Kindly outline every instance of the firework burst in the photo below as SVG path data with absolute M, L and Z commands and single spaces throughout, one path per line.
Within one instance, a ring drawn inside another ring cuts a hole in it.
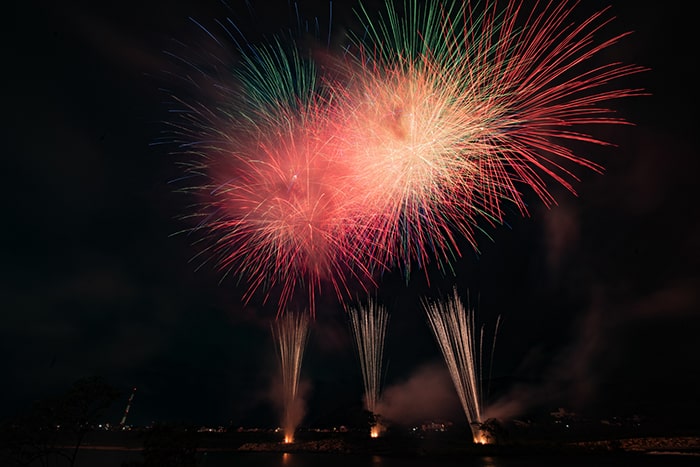
M 604 9 L 582 21 L 574 19 L 575 2 L 549 2 L 527 10 L 519 0 L 477 3 L 405 0 L 399 7 L 388 0 L 379 14 L 359 8 L 360 34 L 350 34 L 342 57 L 327 51 L 320 66 L 309 51 L 302 53 L 292 40 L 275 39 L 266 47 L 238 46 L 241 57 L 234 69 L 223 70 L 224 60 L 215 63 L 216 74 L 192 66 L 207 82 L 196 90 L 208 93 L 206 102 L 179 100 L 179 119 L 171 125 L 180 150 L 194 159 L 184 167 L 192 184 L 184 189 L 201 197 L 192 217 L 204 243 L 201 256 L 212 259 L 224 273 L 247 283 L 246 302 L 259 292 L 266 303 L 274 294 L 280 314 L 289 303 L 302 296 L 314 314 L 316 297 L 328 286 L 343 303 L 358 285 L 368 293 L 379 273 L 396 267 L 408 276 L 412 269 L 434 261 L 442 271 L 450 271 L 465 242 L 478 251 L 477 233 L 504 221 L 508 204 L 527 215 L 527 192 L 532 192 L 549 207 L 556 202 L 549 188 L 556 183 L 574 192 L 576 166 L 601 171 L 603 167 L 571 149 L 581 143 L 608 144 L 590 133 L 594 125 L 625 124 L 606 105 L 613 100 L 643 94 L 640 90 L 617 86 L 621 78 L 640 72 L 643 68 L 604 60 L 603 53 L 627 34 L 605 35 L 609 20 Z
M 234 269 L 240 275 L 246 277 L 250 285 L 247 299 L 258 289 L 269 291 L 280 288 L 279 307 L 283 308 L 299 289 L 305 288 L 312 311 L 316 295 L 323 281 L 329 282 L 341 297 L 347 289 L 345 282 L 348 271 L 363 270 L 351 267 L 349 263 L 360 264 L 352 258 L 352 250 L 347 248 L 346 217 L 344 209 L 345 197 L 338 191 L 337 174 L 334 165 L 323 153 L 330 150 L 326 135 L 313 124 L 302 125 L 291 117 L 289 126 L 270 135 L 263 133 L 228 157 L 231 168 L 216 167 L 212 172 L 217 178 L 211 205 L 220 217 L 206 219 L 206 228 L 217 237 L 213 245 L 221 269 Z
M 313 63 L 278 42 L 275 46 L 258 48 L 244 56 L 230 83 L 215 85 L 220 101 L 217 107 L 183 103 L 182 122 L 174 126 L 178 139 L 189 156 L 196 156 L 186 167 L 187 174 L 199 183 L 184 190 L 196 193 L 200 200 L 191 216 L 198 223 L 193 231 L 202 233 L 202 257 L 214 261 L 225 276 L 231 274 L 248 285 L 244 296 L 246 303 L 259 291 L 263 294 L 263 304 L 276 295 L 279 314 L 288 303 L 304 294 L 311 313 L 315 314 L 315 299 L 324 284 L 333 289 L 341 301 L 350 293 L 348 282 L 365 287 L 372 282 L 372 272 L 365 266 L 367 254 L 351 239 L 350 198 L 343 190 L 346 172 L 334 136 L 334 111 L 316 81 L 317 71 Z M 186 143 L 190 139 L 198 138 L 196 143 Z
M 595 40 L 607 24 L 602 11 L 575 25 L 572 19 L 573 5 L 549 3 L 540 10 L 525 11 L 520 2 L 508 2 L 503 9 L 496 1 L 473 8 L 469 3 L 406 0 L 401 10 L 388 1 L 378 18 L 363 8 L 359 14 L 365 33 L 354 38 L 346 56 L 349 79 L 339 86 L 346 113 L 342 133 L 355 165 L 353 187 L 362 191 L 363 211 L 372 213 L 362 225 L 374 240 L 374 247 L 382 261 L 409 269 L 412 263 L 424 264 L 434 256 L 448 263 L 460 254 L 456 237 L 463 236 L 476 248 L 474 228 L 480 218 L 493 225 L 504 219 L 503 203 L 514 203 L 523 214 L 527 212 L 522 186 L 529 187 L 547 206 L 556 202 L 548 190 L 547 177 L 573 192 L 571 163 L 599 171 L 602 167 L 572 151 L 565 143 L 572 141 L 607 144 L 576 129 L 591 125 L 625 123 L 603 104 L 619 98 L 642 94 L 640 90 L 611 87 L 610 83 L 643 69 L 620 64 L 597 65 L 594 59 L 626 34 L 618 35 L 599 43 Z

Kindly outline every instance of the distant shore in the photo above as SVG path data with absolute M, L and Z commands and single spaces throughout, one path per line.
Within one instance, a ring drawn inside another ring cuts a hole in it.
M 478 445 L 466 443 L 462 446 L 456 446 L 452 443 L 434 443 L 426 445 L 416 443 L 410 446 L 400 442 L 384 442 L 380 439 L 361 443 L 353 442 L 343 439 L 310 440 L 287 444 L 279 442 L 246 443 L 238 447 L 237 451 L 258 452 L 315 452 L 388 454 L 396 452 L 419 454 L 467 454 L 488 455 L 526 453 L 567 452 L 586 453 L 617 452 L 663 454 L 667 453 L 696 455 L 700 456 L 700 437 L 686 436 L 682 437 L 647 437 L 589 441 L 570 441 L 564 442 L 538 441 L 501 445 Z
M 199 439 L 196 450 L 203 452 L 266 452 L 360 454 L 393 456 L 398 455 L 424 456 L 439 455 L 451 456 L 456 455 L 500 455 L 555 454 L 570 453 L 574 454 L 623 453 L 700 456 L 700 436 L 652 436 L 580 441 L 543 439 L 512 442 L 502 444 L 480 445 L 463 440 L 449 437 L 436 437 L 419 439 L 407 437 L 391 437 L 372 439 L 359 436 L 345 436 L 341 434 L 310 439 L 309 435 L 293 443 L 284 443 L 278 440 L 261 440 L 240 442 L 236 436 L 204 436 Z M 86 450 L 139 451 L 144 450 L 139 438 L 131 437 L 130 442 L 126 443 L 105 439 L 89 441 L 80 447 Z

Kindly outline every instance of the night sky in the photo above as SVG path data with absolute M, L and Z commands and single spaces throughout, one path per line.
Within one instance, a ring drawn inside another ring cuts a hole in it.
M 275 426 L 278 417 L 270 398 L 277 370 L 269 326 L 276 305 L 241 305 L 242 289 L 208 265 L 199 269 L 192 237 L 174 234 L 186 227 L 180 219 L 188 201 L 171 184 L 180 174 L 168 147 L 152 144 L 161 137 L 168 116 L 164 92 L 173 63 L 168 53 L 185 44 L 195 47 L 209 39 L 189 18 L 212 27 L 217 19 L 233 18 L 253 43 L 297 21 L 286 0 L 275 0 L 276 8 L 211 2 L 116 2 L 24 3 L 14 7 L 4 31 L 4 193 L 0 330 L 1 418 L 26 410 L 33 401 L 62 392 L 80 377 L 101 376 L 123 392 L 106 421 L 118 423 L 132 387 L 138 388 L 128 422 L 179 421 L 211 425 Z M 605 55 L 651 69 L 628 80 L 651 94 L 614 103 L 616 110 L 636 126 L 601 128 L 595 133 L 618 147 L 582 147 L 586 155 L 607 167 L 604 175 L 579 170 L 578 197 L 552 186 L 560 205 L 547 210 L 532 196 L 527 219 L 512 211 L 504 225 L 479 238 L 480 255 L 466 248 L 453 277 L 431 276 L 430 290 L 420 272 L 406 285 L 400 274 L 386 274 L 377 295 L 392 313 L 386 340 L 386 393 L 391 410 L 407 423 L 434 418 L 464 419 L 424 313 L 418 305 L 424 295 L 450 294 L 453 286 L 476 307 L 477 315 L 491 330 L 498 315 L 503 320 L 495 348 L 491 399 L 512 416 L 566 409 L 597 416 L 640 415 L 695 426 L 700 413 L 700 218 L 698 214 L 697 88 L 695 24 L 681 2 L 610 2 L 586 1 L 578 10 L 585 16 L 610 3 L 617 19 L 608 31 L 636 31 Z M 332 294 L 319 299 L 302 372 L 308 410 L 305 425 L 336 425 L 361 405 L 361 377 L 345 315 Z M 334 2 L 333 34 L 352 24 L 351 2 Z M 328 2 L 302 2 L 301 14 L 327 26 Z

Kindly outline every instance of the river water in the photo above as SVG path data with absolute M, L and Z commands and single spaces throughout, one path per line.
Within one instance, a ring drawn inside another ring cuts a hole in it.
M 582 467 L 615 466 L 660 467 L 700 466 L 700 455 L 647 454 L 632 455 L 628 454 L 563 455 L 483 456 L 451 458 L 429 457 L 395 457 L 325 453 L 232 452 L 203 452 L 198 454 L 198 467 L 356 467 L 531 467 Z M 140 451 L 110 451 L 84 450 L 78 456 L 77 467 L 121 467 L 125 463 L 131 461 L 143 461 Z

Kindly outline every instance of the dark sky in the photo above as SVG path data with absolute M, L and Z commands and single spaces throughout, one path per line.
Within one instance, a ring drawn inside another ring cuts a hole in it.
M 184 2 L 121 2 L 102 7 L 101 2 L 27 3 L 16 7 L 5 30 L 4 103 L 5 132 L 2 297 L 0 324 L 1 418 L 26 409 L 32 401 L 63 391 L 78 378 L 100 375 L 125 393 L 110 416 L 117 423 L 131 387 L 138 387 L 129 421 L 180 420 L 203 424 L 274 425 L 277 417 L 268 396 L 277 369 L 268 325 L 276 309 L 254 303 L 243 310 L 236 283 L 190 261 L 197 251 L 190 238 L 177 234 L 186 200 L 168 183 L 180 174 L 166 148 L 152 145 L 161 135 L 168 115 L 162 92 L 173 60 L 164 52 L 186 44 L 196 46 L 209 40 L 188 18 L 210 25 L 231 16 L 253 42 L 296 21 L 285 0 L 274 0 L 278 8 L 231 4 L 231 9 L 213 0 Z M 432 293 L 448 293 L 455 284 L 464 298 L 468 291 L 480 317 L 488 324 L 503 316 L 493 364 L 493 399 L 508 414 L 565 407 L 588 413 L 646 415 L 686 424 L 700 416 L 700 346 L 700 219 L 697 214 L 697 115 L 695 24 L 681 2 L 635 3 L 611 0 L 614 31 L 632 30 L 636 32 L 607 54 L 652 69 L 632 80 L 652 95 L 618 102 L 615 107 L 636 126 L 601 129 L 599 134 L 619 146 L 583 148 L 592 159 L 605 165 L 605 175 L 582 172 L 577 197 L 554 188 L 560 206 L 548 209 L 532 198 L 530 218 L 511 213 L 507 225 L 490 231 L 494 240 L 480 239 L 481 255 L 466 251 L 454 278 L 432 278 Z M 405 404 L 426 409 L 416 417 L 443 416 L 461 420 L 436 346 L 418 303 L 425 292 L 425 279 L 416 274 L 407 288 L 398 274 L 385 276 L 378 295 L 392 313 L 386 344 L 386 386 L 395 410 Z M 343 312 L 331 297 L 320 300 L 303 368 L 310 425 L 336 423 L 361 401 L 361 379 Z M 301 1 L 303 14 L 327 25 L 328 3 Z M 340 34 L 351 6 L 334 4 L 334 29 Z M 607 4 L 595 1 L 580 6 L 586 15 Z

